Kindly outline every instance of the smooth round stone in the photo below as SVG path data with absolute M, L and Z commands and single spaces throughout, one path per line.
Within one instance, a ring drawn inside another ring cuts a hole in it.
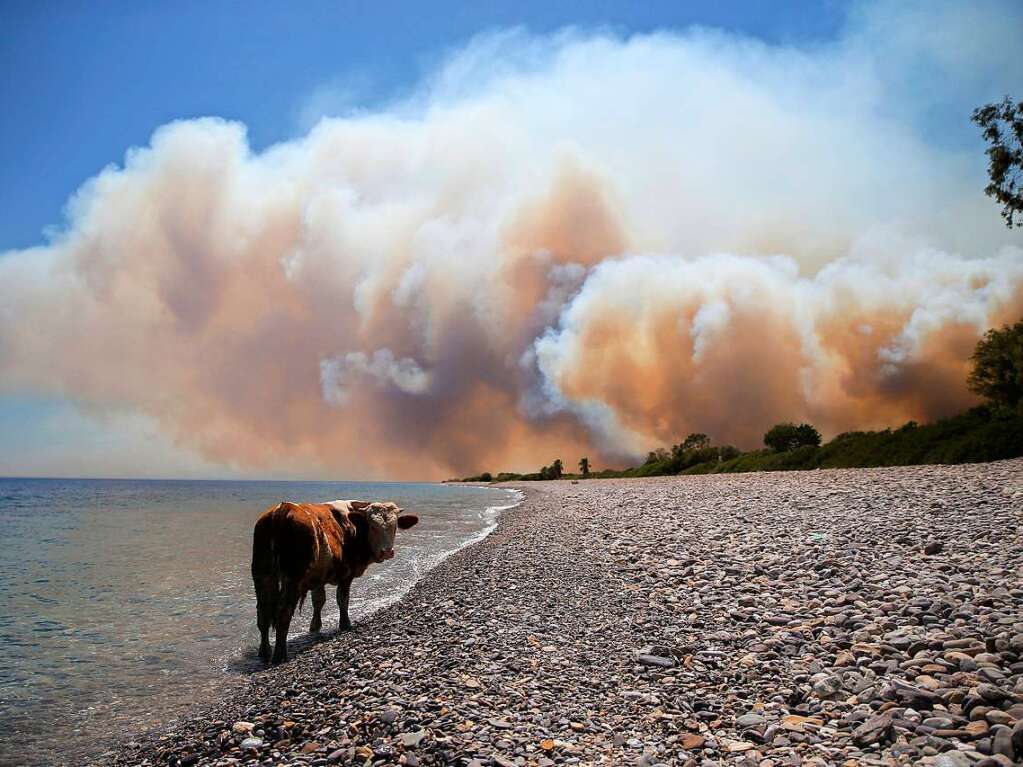
M 763 716 L 755 713 L 749 713 L 737 717 L 736 722 L 737 726 L 742 729 L 749 729 L 757 727 L 765 723 L 767 719 Z
M 1015 723 L 1014 718 L 1006 712 L 996 709 L 992 709 L 985 714 L 985 718 L 989 723 L 994 724 L 1010 725 Z

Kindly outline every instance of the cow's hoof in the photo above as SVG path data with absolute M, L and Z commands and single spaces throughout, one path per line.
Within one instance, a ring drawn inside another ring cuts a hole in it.
M 350 622 L 346 622 L 339 625 L 339 631 L 346 632 L 355 630 L 355 625 Z
M 322 625 L 321 621 L 313 621 L 310 625 L 309 629 L 310 633 L 319 633 L 321 629 Z
M 265 646 L 261 646 L 258 653 L 259 658 L 264 661 L 269 661 L 271 657 L 271 650 L 268 644 Z

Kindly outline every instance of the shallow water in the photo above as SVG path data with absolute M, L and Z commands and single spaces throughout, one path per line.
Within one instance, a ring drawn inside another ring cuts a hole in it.
M 505 490 L 446 485 L 389 483 L 0 479 L 0 647 L 0 722 L 0 764 L 75 762 L 117 734 L 163 722 L 215 690 L 227 678 L 263 667 L 256 657 L 255 603 L 249 570 L 252 525 L 263 509 L 280 500 L 388 499 L 421 516 L 419 525 L 398 534 L 395 559 L 372 567 L 352 588 L 353 621 L 400 597 L 424 572 L 452 552 L 487 533 L 500 512 L 518 499 Z M 293 623 L 292 653 L 311 643 L 302 637 L 312 612 L 309 606 Z M 337 608 L 330 588 L 324 614 L 325 631 L 337 628 Z

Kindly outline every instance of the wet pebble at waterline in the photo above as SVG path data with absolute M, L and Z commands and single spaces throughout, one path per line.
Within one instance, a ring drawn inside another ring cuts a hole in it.
M 256 677 L 237 698 L 107 757 L 117 764 L 269 764 L 542 765 L 568 764 L 697 765 L 1011 765 L 1023 759 L 1023 460 L 983 465 L 552 483 L 530 487 L 527 504 L 506 514 L 495 534 L 438 567 L 401 602 L 357 629 Z

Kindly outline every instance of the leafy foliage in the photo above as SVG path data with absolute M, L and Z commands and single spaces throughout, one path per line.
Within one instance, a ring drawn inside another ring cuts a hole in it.
M 983 137 L 989 145 L 988 150 L 990 182 L 984 192 L 1003 205 L 1002 214 L 1008 227 L 1023 226 L 1023 100 L 1014 104 L 1007 95 L 1001 102 L 978 107 L 972 114 L 972 119 L 981 129 Z
M 807 446 L 819 446 L 822 438 L 816 428 L 809 424 L 803 423 L 796 425 L 792 423 L 781 423 L 772 427 L 764 436 L 764 444 L 776 452 L 784 452 Z
M 663 463 L 669 460 L 670 453 L 664 448 L 657 448 L 657 449 L 649 452 L 645 464 L 654 464 Z
M 447 480 L 450 482 L 462 482 L 489 483 L 494 481 L 490 472 L 484 472 L 478 475 L 471 476 L 460 479 Z
M 1023 319 L 1013 325 L 989 330 L 977 345 L 972 357 L 973 369 L 968 379 L 970 390 L 986 399 L 992 404 L 1018 408 L 1023 400 Z
M 822 446 L 805 445 L 781 452 L 769 449 L 741 453 L 733 446 L 711 447 L 689 451 L 663 451 L 666 461 L 648 462 L 630 469 L 590 471 L 588 478 L 617 477 L 639 477 L 678 474 L 696 474 L 891 466 L 929 464 L 954 464 L 991 461 L 1023 456 L 1023 412 L 1003 407 L 981 406 L 953 417 L 922 426 L 911 421 L 896 430 L 846 432 Z M 496 476 L 497 481 L 517 481 L 547 478 L 537 474 L 522 475 L 503 473 Z M 477 476 L 466 481 L 481 481 Z
M 538 478 L 542 480 L 559 479 L 563 476 L 563 465 L 561 459 L 555 459 L 550 466 L 543 466 L 538 473 Z M 526 477 L 533 476 L 531 475 L 526 475 Z
M 953 464 L 990 461 L 1023 456 L 1023 414 L 1005 409 L 982 406 L 953 417 L 924 425 L 911 422 L 896 430 L 848 432 L 837 436 L 822 447 L 807 446 L 780 453 L 766 450 L 746 453 L 721 465 L 720 471 L 727 472 L 763 471 L 826 468 L 872 467 L 929 464 Z
M 692 450 L 710 447 L 711 441 L 707 435 L 702 433 L 690 433 L 681 444 L 682 450 Z

